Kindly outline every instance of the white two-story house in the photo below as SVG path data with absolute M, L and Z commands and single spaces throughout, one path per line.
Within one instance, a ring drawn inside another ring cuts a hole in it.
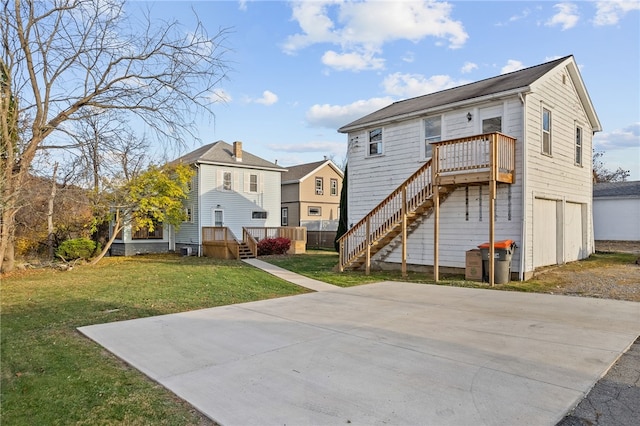
M 342 269 L 375 266 L 421 268 L 465 268 L 465 252 L 489 241 L 512 239 L 517 245 L 511 261 L 511 273 L 520 279 L 529 279 L 536 268 L 585 258 L 594 252 L 592 213 L 592 138 L 601 126 L 574 58 L 568 56 L 532 67 L 443 91 L 397 102 L 341 127 L 339 131 L 348 135 L 348 212 L 351 229 L 342 238 L 340 265 Z

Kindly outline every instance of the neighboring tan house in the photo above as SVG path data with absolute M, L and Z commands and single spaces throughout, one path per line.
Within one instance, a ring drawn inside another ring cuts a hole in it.
M 567 56 L 543 64 L 446 90 L 397 102 L 342 127 L 338 131 L 348 134 L 348 218 L 351 228 L 342 238 L 341 269 L 374 265 L 421 269 L 433 267 L 465 268 L 465 252 L 489 241 L 514 240 L 517 246 L 511 262 L 511 272 L 517 272 L 519 279 L 529 279 L 536 268 L 585 258 L 594 252 L 592 216 L 592 138 L 601 126 L 573 56 Z
M 280 223 L 280 192 L 281 176 L 286 169 L 243 150 L 241 142 L 235 142 L 231 145 L 223 141 L 218 141 L 199 148 L 179 158 L 175 162 L 191 165 L 195 172 L 185 209 L 187 220 L 181 224 L 177 232 L 170 226 L 158 226 L 153 233 L 149 233 L 144 229 L 132 234 L 130 227 L 124 230 L 123 235 L 124 239 L 115 240 L 111 254 L 128 254 L 175 251 L 198 255 L 202 253 L 202 227 L 227 227 L 238 241 L 243 237 L 242 227 L 278 227 Z
M 326 160 L 288 167 L 288 171 L 282 174 L 281 199 L 281 226 L 302 226 L 307 228 L 307 245 L 311 247 L 333 247 L 339 215 L 340 194 L 342 189 L 343 173 L 331 160 Z
M 343 178 L 343 173 L 330 159 L 316 162 L 288 167 L 288 171 L 284 172 L 282 176 L 281 193 L 281 226 L 299 226 L 306 221 L 336 221 L 340 215 L 338 211 Z
M 640 181 L 631 181 L 627 182 L 615 182 L 595 183 L 593 191 L 593 205 L 594 237 L 596 241 L 636 241 L 640 243 Z

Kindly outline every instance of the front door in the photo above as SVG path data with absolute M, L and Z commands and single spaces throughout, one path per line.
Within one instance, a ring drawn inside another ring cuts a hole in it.
M 213 223 L 215 227 L 220 227 L 224 226 L 224 214 L 223 210 L 219 209 L 214 209 L 213 212 Z

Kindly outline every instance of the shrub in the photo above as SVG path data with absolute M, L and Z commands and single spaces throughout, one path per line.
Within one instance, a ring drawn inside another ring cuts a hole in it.
M 278 237 L 280 238 L 274 238 L 264 239 L 258 242 L 258 256 L 271 255 L 279 255 L 286 254 L 290 247 L 291 241 L 287 238 Z
M 61 257 L 68 261 L 69 260 L 84 258 L 89 258 L 93 255 L 97 248 L 95 242 L 87 238 L 75 238 L 77 239 L 72 239 L 62 242 L 56 251 L 56 255 Z

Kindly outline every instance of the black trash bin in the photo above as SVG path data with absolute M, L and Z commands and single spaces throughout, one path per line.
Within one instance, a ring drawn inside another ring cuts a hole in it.
M 495 258 L 494 265 L 494 284 L 504 284 L 510 282 L 511 274 L 511 259 L 516 246 L 515 242 L 512 240 L 503 240 L 494 242 L 494 254 Z M 483 265 L 483 281 L 489 282 L 489 261 L 490 243 L 488 242 L 478 246 L 482 253 Z

